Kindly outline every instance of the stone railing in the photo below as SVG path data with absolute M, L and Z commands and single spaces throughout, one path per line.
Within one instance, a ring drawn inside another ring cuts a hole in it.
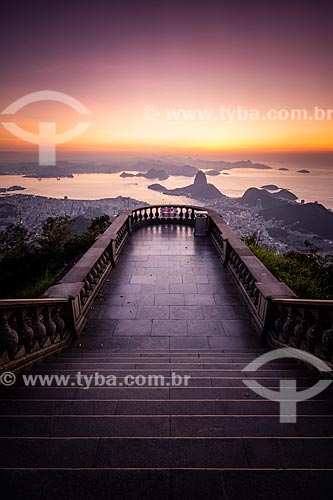
M 47 290 L 42 298 L 27 300 L 0 300 L 0 369 L 15 368 L 28 365 L 62 348 L 74 338 L 80 335 L 86 321 L 87 314 L 96 295 L 117 262 L 123 248 L 131 234 L 133 228 L 151 224 L 195 224 L 195 210 L 202 210 L 202 207 L 179 205 L 157 205 L 141 207 L 123 211 L 111 225 L 62 279 Z M 300 300 L 288 286 L 278 281 L 258 259 L 215 211 L 208 209 L 208 232 L 221 258 L 223 265 L 229 270 L 247 305 L 251 314 L 253 325 L 260 335 L 265 335 L 273 346 L 295 346 L 313 353 L 332 363 L 333 347 L 333 301 L 320 301 Z
M 61 299 L 36 299 L 0 300 L 0 368 L 5 369 L 11 368 L 13 369 L 23 365 L 27 366 L 38 359 L 42 351 L 44 356 L 49 355 L 67 345 L 73 328 L 71 310 L 71 301 L 66 298 Z
M 151 224 L 179 224 L 194 225 L 195 221 L 195 210 L 205 210 L 201 207 L 181 205 L 166 205 L 163 204 L 159 205 L 139 207 L 133 210 L 131 214 L 131 222 L 132 226 L 135 226 Z
M 218 214 L 210 212 L 210 234 L 213 242 L 219 253 L 223 263 L 229 270 L 244 299 L 250 310 L 255 327 L 259 333 L 263 333 L 267 324 L 269 303 L 274 298 L 295 298 L 296 296 L 290 288 L 276 279 L 253 253 L 222 219 Z
M 111 270 L 115 266 L 124 245 L 130 233 L 130 212 L 124 211 L 96 241 L 82 257 L 58 283 L 48 289 L 41 298 L 31 299 L 0 300 L 0 370 L 18 369 L 29 365 L 63 348 L 70 343 L 72 339 L 80 335 L 85 323 L 87 314 L 95 297 Z
M 73 301 L 73 320 L 76 336 L 80 333 L 85 323 L 87 313 L 97 293 L 105 281 L 109 273 L 116 264 L 122 249 L 130 235 L 129 212 L 124 210 L 115 220 L 103 234 L 99 236 L 97 240 L 64 277 L 55 285 L 51 287 L 45 292 L 44 296 L 53 298 L 68 297 Z
M 290 346 L 310 352 L 324 360 L 333 367 L 333 300 L 306 300 L 298 299 L 296 295 L 286 284 L 279 282 L 222 219 L 218 214 L 210 211 L 210 235 L 224 265 L 228 268 L 246 303 L 251 313 L 253 324 L 260 335 L 264 335 L 273 347 L 283 347 Z
M 271 312 L 267 328 L 267 336 L 271 344 L 279 347 L 287 345 L 309 352 L 329 363 L 333 368 L 333 301 L 327 300 L 278 299 L 274 298 L 271 303 Z

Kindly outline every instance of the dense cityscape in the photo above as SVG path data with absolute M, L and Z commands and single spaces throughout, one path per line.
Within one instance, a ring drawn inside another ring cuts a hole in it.
M 68 217 L 75 220 L 74 228 L 78 232 L 84 230 L 93 218 L 105 214 L 109 215 L 112 221 L 119 214 L 121 210 L 147 204 L 143 201 L 121 196 L 96 200 L 73 200 L 66 197 L 62 199 L 22 194 L 3 194 L 0 199 L 0 231 L 4 230 L 8 225 L 17 224 L 24 226 L 32 233 L 38 235 L 43 222 L 50 217 Z M 273 219 L 266 220 L 260 214 L 262 207 L 260 198 L 254 207 L 246 204 L 239 198 L 222 197 L 217 199 L 201 199 L 203 206 L 216 210 L 237 234 L 243 237 L 255 235 L 259 242 L 280 253 L 292 250 L 303 252 L 314 251 L 319 254 L 324 255 L 333 251 L 333 242 L 329 239 L 324 239 L 313 232 L 297 231 L 290 228 L 286 229 L 287 224 L 282 220 Z M 175 196 L 175 206 L 178 200 Z M 191 204 L 190 197 L 187 204 Z

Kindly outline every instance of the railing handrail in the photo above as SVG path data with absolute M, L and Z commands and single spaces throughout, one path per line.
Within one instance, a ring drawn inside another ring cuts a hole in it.
M 311 299 L 291 298 L 272 298 L 272 302 L 278 304 L 302 305 L 311 305 L 321 307 L 333 307 L 333 300 L 329 299 Z
M 16 299 L 0 299 L 0 307 L 18 306 L 37 305 L 49 305 L 62 304 L 67 303 L 69 299 L 68 297 L 50 298 L 39 297 L 39 298 Z
M 130 209 L 132 213 L 137 210 L 143 210 L 149 208 L 168 208 L 166 207 L 175 208 L 190 208 L 196 210 L 203 210 L 208 212 L 212 209 L 208 209 L 202 206 L 191 205 L 189 204 L 176 203 L 172 204 L 173 203 L 162 204 L 157 203 L 155 204 L 142 206 L 140 205 Z

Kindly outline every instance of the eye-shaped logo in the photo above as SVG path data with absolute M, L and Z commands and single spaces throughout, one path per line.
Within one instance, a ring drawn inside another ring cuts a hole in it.
M 280 386 L 278 391 L 274 391 L 261 385 L 255 380 L 244 379 L 243 383 L 249 388 L 257 394 L 272 401 L 276 401 L 280 403 L 280 423 L 295 423 L 297 418 L 296 413 L 297 402 L 307 400 L 315 396 L 327 388 L 331 384 L 332 380 L 321 380 L 311 387 L 301 391 L 297 391 L 297 385 L 296 380 L 288 379 L 280 380 Z M 247 365 L 242 371 L 249 372 L 254 372 L 268 362 L 282 358 L 297 358 L 313 366 L 321 372 L 332 373 L 331 368 L 324 362 L 310 353 L 289 347 L 291 348 L 276 349 L 260 356 Z
M 69 141 L 74 138 L 80 135 L 89 128 L 92 122 L 80 122 L 67 132 L 56 134 L 56 124 L 53 122 L 39 122 L 39 134 L 32 133 L 23 129 L 13 122 L 3 122 L 2 125 L 10 132 L 17 137 L 27 142 L 39 145 L 39 165 L 55 165 L 56 161 L 55 146 Z M 61 92 L 45 90 L 31 93 L 20 98 L 7 107 L 1 114 L 13 115 L 25 106 L 32 103 L 48 100 L 62 103 L 67 105 L 81 115 L 90 115 L 91 113 L 88 108 L 72 97 Z

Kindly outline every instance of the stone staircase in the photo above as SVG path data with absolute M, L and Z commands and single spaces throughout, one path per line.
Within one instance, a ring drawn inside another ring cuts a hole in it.
M 230 275 L 208 239 L 194 238 L 191 227 L 154 227 L 138 230 L 131 238 L 88 315 L 86 331 L 70 348 L 19 375 L 13 387 L 0 387 L 0 472 L 1 500 L 133 500 L 215 499 L 224 500 L 299 500 L 327 499 L 333 490 L 333 414 L 332 391 L 330 387 L 313 399 L 297 403 L 297 422 L 279 423 L 279 404 L 256 394 L 243 383 L 244 378 L 254 379 L 264 386 L 278 390 L 281 379 L 297 380 L 298 388 L 309 387 L 317 381 L 316 375 L 292 359 L 280 359 L 262 366 L 256 373 L 242 371 L 245 366 L 267 350 L 267 345 L 259 339 L 251 328 L 251 317 Z M 24 386 L 22 376 L 36 375 L 69 377 L 66 386 L 57 386 L 54 380 L 50 387 Z M 94 383 L 87 389 L 81 379 L 79 385 L 75 374 L 117 376 L 117 385 L 101 386 Z M 164 385 L 150 386 L 141 376 L 164 375 Z M 188 386 L 172 386 L 172 373 L 189 377 Z M 135 386 L 127 386 L 124 379 L 127 375 L 140 376 Z
M 252 373 L 241 372 L 245 366 L 263 352 L 250 350 L 225 351 L 221 350 L 154 350 L 118 352 L 101 348 L 89 351 L 74 347 L 33 368 L 27 374 L 49 375 L 54 373 L 71 377 L 67 387 L 23 387 L 22 373 L 14 387 L 2 388 L 0 405 L 1 439 L 0 471 L 3 499 L 40 499 L 198 499 L 216 498 L 225 500 L 295 499 L 326 498 L 333 486 L 332 391 L 328 389 L 311 400 L 297 403 L 297 423 L 279 423 L 279 405 L 255 394 L 241 382 L 246 377 L 254 378 Z M 317 380 L 313 373 L 289 359 L 269 363 L 256 372 L 255 379 L 267 387 L 278 388 L 281 378 L 297 379 L 299 388 L 312 385 Z M 78 372 L 89 375 L 95 373 L 117 376 L 117 387 L 78 387 L 74 376 Z M 165 376 L 165 387 L 127 387 L 122 378 L 128 374 L 145 376 L 156 374 Z M 188 387 L 171 387 L 171 372 L 190 376 Z

